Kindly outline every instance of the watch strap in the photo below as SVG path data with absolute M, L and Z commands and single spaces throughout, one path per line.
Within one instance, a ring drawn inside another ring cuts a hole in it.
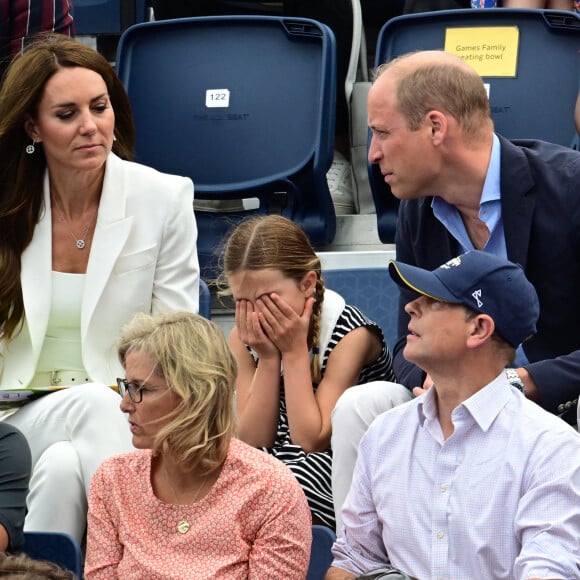
M 519 376 L 515 368 L 506 368 L 505 372 L 507 379 L 511 386 L 517 389 L 525 395 L 525 390 L 524 385 Z

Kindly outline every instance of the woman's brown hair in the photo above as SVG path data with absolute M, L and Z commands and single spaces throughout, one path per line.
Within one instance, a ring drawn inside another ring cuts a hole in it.
M 105 81 L 116 120 L 113 152 L 125 159 L 131 159 L 135 137 L 134 123 L 128 97 L 121 82 L 105 58 L 94 50 L 74 40 L 59 34 L 49 34 L 40 36 L 12 61 L 4 77 L 0 91 L 0 205 L 0 340 L 9 341 L 24 319 L 24 308 L 20 279 L 22 254 L 32 239 L 35 228 L 44 210 L 43 195 L 43 181 L 46 168 L 46 160 L 42 147 L 37 145 L 35 153 L 29 156 L 25 150 L 30 141 L 25 129 L 27 119 L 36 119 L 39 105 L 47 82 L 62 67 L 82 67 L 98 73 Z

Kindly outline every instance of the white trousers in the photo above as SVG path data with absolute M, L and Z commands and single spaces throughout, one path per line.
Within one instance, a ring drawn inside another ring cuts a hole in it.
M 341 530 L 342 524 L 341 511 L 350 487 L 358 453 L 359 442 L 369 426 L 376 417 L 386 411 L 413 398 L 412 393 L 404 386 L 396 383 L 381 381 L 376 381 L 348 388 L 339 398 L 331 415 L 332 425 L 331 447 L 333 451 L 332 470 L 332 486 L 337 532 Z
M 118 394 L 105 385 L 90 383 L 49 394 L 24 406 L 5 421 L 21 430 L 29 444 L 32 456 L 32 474 L 27 502 L 28 511 L 23 528 L 27 531 L 57 531 L 69 533 L 81 543 L 86 528 L 87 497 L 92 476 L 103 459 L 132 450 L 131 436 L 126 417 L 120 410 L 119 405 L 121 400 Z

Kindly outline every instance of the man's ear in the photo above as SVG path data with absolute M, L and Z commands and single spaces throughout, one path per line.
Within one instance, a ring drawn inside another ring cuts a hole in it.
M 41 141 L 37 127 L 36 122 L 29 115 L 24 122 L 24 128 L 26 132 L 31 139 L 36 142 L 40 142 Z
M 431 137 L 433 144 L 438 145 L 443 142 L 447 132 L 448 126 L 447 118 L 444 113 L 437 110 L 433 110 L 426 113 L 425 120 L 431 132 Z
M 495 331 L 495 324 L 493 320 L 489 315 L 483 314 L 478 314 L 469 321 L 471 323 L 470 332 L 467 339 L 467 346 L 470 348 L 476 348 L 492 338 L 491 337 Z

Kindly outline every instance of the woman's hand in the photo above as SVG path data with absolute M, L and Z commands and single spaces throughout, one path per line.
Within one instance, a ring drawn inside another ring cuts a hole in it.
M 302 314 L 298 315 L 291 306 L 276 293 L 262 295 L 256 302 L 256 306 L 261 327 L 267 336 L 282 354 L 288 354 L 303 349 L 308 349 L 308 334 L 314 301 L 312 297 L 306 299 Z
M 259 313 L 255 311 L 251 302 L 247 300 L 238 300 L 236 303 L 235 322 L 239 337 L 242 343 L 248 345 L 254 349 L 260 359 L 264 359 L 274 357 L 280 357 L 280 353 L 277 347 L 269 338 L 263 329 L 259 317 Z

